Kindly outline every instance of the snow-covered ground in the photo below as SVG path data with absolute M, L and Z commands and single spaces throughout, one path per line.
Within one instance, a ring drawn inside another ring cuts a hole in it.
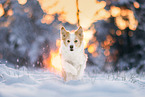
M 142 76 L 136 74 L 125 72 L 110 74 L 98 74 L 86 73 L 82 80 L 65 82 L 58 76 L 49 72 L 49 71 L 42 69 L 33 70 L 29 70 L 24 67 L 19 69 L 20 70 L 14 69 L 9 67 L 4 64 L 0 64 L 0 97 L 145 97 L 145 78 L 142 74 Z

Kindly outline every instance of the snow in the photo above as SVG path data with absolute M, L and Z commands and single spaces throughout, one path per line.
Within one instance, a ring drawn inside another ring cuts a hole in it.
M 4 64 L 0 64 L 0 97 L 98 97 L 144 97 L 145 93 L 144 91 L 145 87 L 145 81 L 144 76 L 140 76 L 135 74 L 131 74 L 126 72 L 105 74 L 102 73 L 100 74 L 86 73 L 82 80 L 73 81 L 65 82 L 59 76 L 49 72 L 49 71 L 44 69 L 40 69 L 30 70 L 24 67 L 20 68 L 21 69 L 16 69 L 9 67 Z

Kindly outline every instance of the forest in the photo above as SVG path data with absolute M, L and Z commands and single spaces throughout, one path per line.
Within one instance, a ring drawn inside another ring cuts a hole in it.
M 78 28 L 76 27 L 80 25 L 84 28 L 85 47 L 85 51 L 88 55 L 88 59 L 87 66 L 95 66 L 101 71 L 109 72 L 116 71 L 129 70 L 135 67 L 137 74 L 145 70 L 145 58 L 144 54 L 145 50 L 145 43 L 144 15 L 144 0 L 118 0 L 94 1 L 96 0 L 82 2 L 82 0 L 66 1 L 52 0 L 48 1 L 44 0 L 9 0 L 1 0 L 0 3 L 0 58 L 2 61 L 6 61 L 13 64 L 16 68 L 17 66 L 36 67 L 59 68 L 59 57 L 58 50 L 60 46 L 60 27 L 63 26 L 68 30 L 74 30 Z M 55 63 L 52 61 L 57 59 L 58 63 Z M 86 8 L 87 5 L 93 7 Z
M 39 97 L 43 95 L 45 97 L 51 96 L 51 97 L 56 95 L 61 97 L 67 96 L 72 93 L 69 92 L 74 90 L 74 94 L 72 96 L 80 97 L 82 94 L 86 97 L 91 95 L 95 97 L 96 93 L 94 90 L 98 90 L 101 92 L 97 92 L 99 97 L 110 97 L 107 95 L 111 95 L 111 97 L 115 97 L 120 93 L 120 97 L 127 95 L 124 97 L 143 97 L 144 92 L 141 92 L 144 88 L 145 84 L 144 78 L 145 70 L 145 6 L 145 0 L 0 0 L 0 88 L 0 97 L 33 97 L 31 96 Z M 85 74 L 82 81 L 74 81 L 66 83 L 65 84 L 66 95 L 61 89 L 64 83 L 61 79 L 62 66 L 60 57 L 59 50 L 61 44 L 60 35 L 60 30 L 62 26 L 66 28 L 66 30 L 72 31 L 76 30 L 81 25 L 83 29 L 84 39 L 84 44 L 85 52 L 88 56 L 88 60 L 86 65 Z M 9 92 L 10 94 L 6 93 L 11 90 L 16 89 L 16 86 L 20 92 L 20 94 L 15 91 Z M 29 88 L 34 89 L 32 93 L 29 92 Z M 112 94 L 117 88 L 116 95 Z M 56 89 L 57 93 L 51 94 L 51 91 L 55 92 Z M 105 82 L 103 86 L 100 85 L 101 82 Z M 38 94 L 38 91 L 41 91 L 41 95 Z M 133 91 L 130 86 L 134 87 Z M 26 94 L 22 92 L 26 90 Z M 103 94 L 105 90 L 107 93 Z M 124 82 L 128 83 L 127 86 Z M 21 83 L 20 87 L 18 83 Z M 25 86 L 26 83 L 29 86 Z M 32 84 L 35 87 L 31 87 Z M 113 89 L 111 91 L 109 87 Z M 122 93 L 122 91 L 125 87 L 125 89 Z M 137 91 L 139 88 L 141 91 Z M 51 88 L 55 89 L 52 91 Z M 45 92 L 48 90 L 50 92 Z M 1 88 L 5 87 L 6 89 Z M 85 87 L 83 90 L 83 86 Z

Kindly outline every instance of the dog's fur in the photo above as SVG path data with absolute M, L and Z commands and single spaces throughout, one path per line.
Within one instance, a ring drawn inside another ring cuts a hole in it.
M 83 32 L 82 27 L 79 27 L 78 30 L 73 33 L 71 33 L 67 31 L 66 31 L 64 27 L 62 27 L 60 33 L 61 31 L 61 44 L 60 51 L 62 66 L 62 75 L 65 81 L 73 80 L 77 80 L 82 78 L 84 72 L 85 66 L 86 68 L 87 55 L 85 54 L 84 53 L 83 35 Z

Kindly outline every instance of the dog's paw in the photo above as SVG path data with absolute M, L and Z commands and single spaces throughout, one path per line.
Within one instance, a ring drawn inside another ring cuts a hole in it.
M 77 70 L 75 68 L 72 73 L 73 75 L 77 75 Z

